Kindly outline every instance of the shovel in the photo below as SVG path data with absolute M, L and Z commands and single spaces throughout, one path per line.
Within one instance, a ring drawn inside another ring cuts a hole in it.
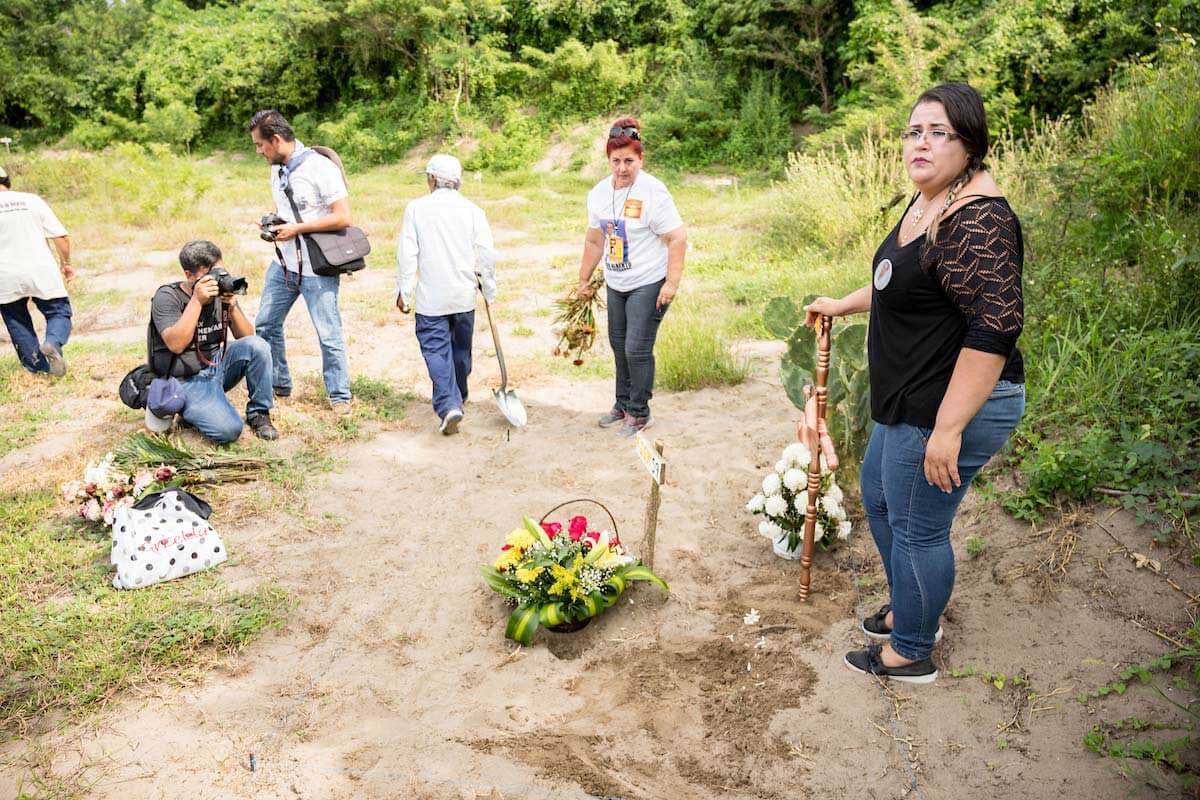
M 492 318 L 488 302 L 484 296 L 485 309 L 501 373 L 501 387 L 493 391 L 496 403 L 501 412 L 513 427 L 524 427 L 527 422 L 527 413 L 522 403 L 513 390 L 507 388 L 507 374 L 501 346 L 496 327 Z M 477 285 L 482 295 L 482 284 L 477 275 Z

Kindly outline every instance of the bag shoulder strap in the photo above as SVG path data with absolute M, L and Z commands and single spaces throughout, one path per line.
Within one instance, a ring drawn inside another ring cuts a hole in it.
M 312 151 L 316 152 L 330 161 L 337 166 L 341 174 L 344 183 L 348 190 L 348 180 L 343 163 L 339 156 L 334 149 L 324 146 L 316 145 L 309 148 Z
M 296 224 L 304 221 L 295 201 L 289 178 L 290 172 L 284 166 L 280 166 L 280 178 L 283 191 L 288 200 L 294 215 Z M 303 249 L 301 243 L 301 235 L 294 238 L 297 257 L 297 274 L 302 276 L 303 270 Z M 281 267 L 286 275 L 287 267 L 277 242 L 273 243 Z M 311 153 L 311 149 L 305 152 Z

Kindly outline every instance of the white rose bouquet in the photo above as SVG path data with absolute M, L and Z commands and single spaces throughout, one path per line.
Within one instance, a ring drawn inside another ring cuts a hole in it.
M 810 450 L 803 442 L 795 442 L 785 449 L 773 472 L 768 473 L 762 483 L 761 492 L 754 495 L 746 505 L 747 512 L 764 515 L 765 519 L 759 523 L 759 532 L 772 540 L 775 554 L 787 559 L 799 559 L 804 530 Z M 822 474 L 816 520 L 815 542 L 823 550 L 835 541 L 848 539 L 852 528 L 843 505 L 844 496 L 822 455 Z

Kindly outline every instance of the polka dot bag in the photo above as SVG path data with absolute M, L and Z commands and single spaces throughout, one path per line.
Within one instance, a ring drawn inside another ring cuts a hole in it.
M 217 565 L 226 560 L 227 555 L 223 541 L 208 522 L 187 508 L 178 492 L 166 491 L 150 508 L 142 510 L 121 506 L 116 510 L 112 527 L 113 541 L 111 560 L 117 569 L 112 584 L 119 589 L 140 588 L 194 573 Z

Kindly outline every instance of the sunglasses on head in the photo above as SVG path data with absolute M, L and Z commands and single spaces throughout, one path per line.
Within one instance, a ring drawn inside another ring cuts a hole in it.
M 635 127 L 629 126 L 623 127 L 619 126 L 615 126 L 610 129 L 609 138 L 616 138 L 622 135 L 626 135 L 633 139 L 637 140 L 641 139 L 639 130 Z

